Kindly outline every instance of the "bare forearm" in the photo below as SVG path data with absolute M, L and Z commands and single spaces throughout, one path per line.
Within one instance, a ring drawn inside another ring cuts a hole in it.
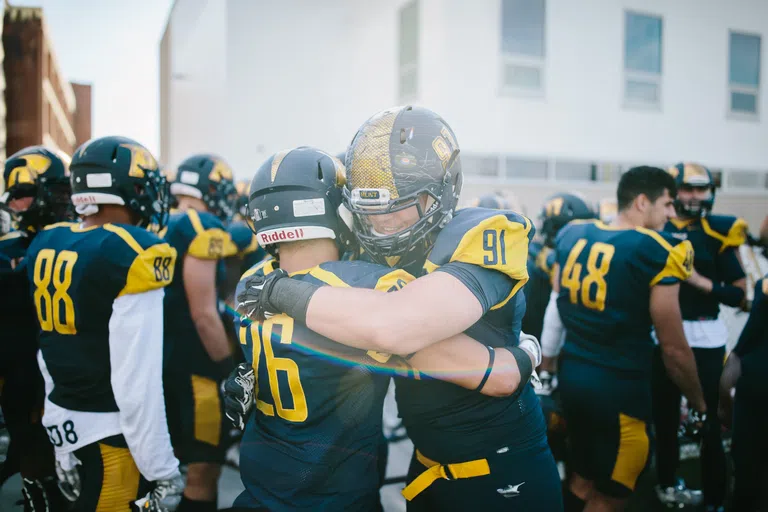
M 706 411 L 706 407 L 694 357 L 690 347 L 686 346 L 682 349 L 666 349 L 662 348 L 662 356 L 667 372 L 671 379 L 677 386 L 695 409 L 701 411 Z
M 231 356 L 231 350 L 223 323 L 218 313 L 215 309 L 193 315 L 196 329 L 204 347 L 210 358 L 214 361 L 220 361 Z
M 488 348 L 463 334 L 450 339 L 442 341 L 418 352 L 409 360 L 409 364 L 418 371 L 431 377 L 446 381 L 471 390 L 477 389 L 486 373 L 491 359 Z M 496 349 L 492 369 L 480 393 L 490 396 L 508 396 L 516 390 L 520 383 L 520 373 L 514 358 L 509 352 L 503 349 Z
M 361 289 L 323 287 L 314 294 L 307 310 L 307 326 L 315 332 L 335 341 L 349 346 L 366 350 L 374 350 L 403 355 L 416 352 L 428 346 L 462 332 L 467 326 L 467 312 L 458 308 L 454 311 L 427 309 L 412 306 L 403 294 L 408 294 L 408 287 L 400 291 L 386 294 L 378 291 Z

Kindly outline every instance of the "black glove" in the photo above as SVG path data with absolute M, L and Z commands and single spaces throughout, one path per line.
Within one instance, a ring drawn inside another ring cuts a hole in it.
M 284 313 L 299 322 L 306 324 L 306 314 L 311 297 L 320 286 L 309 282 L 293 279 L 283 279 L 289 276 L 283 269 L 277 269 L 264 276 L 255 276 L 248 279 L 245 285 L 245 290 L 238 295 L 238 312 L 255 321 L 263 321 L 276 314 Z
M 253 406 L 254 400 L 255 378 L 255 374 L 251 365 L 247 363 L 240 363 L 232 372 L 223 384 L 225 412 L 226 417 L 232 422 L 235 427 L 242 431 L 244 428 Z
M 703 430 L 707 421 L 707 413 L 700 412 L 692 408 L 689 408 L 688 415 L 680 427 L 679 434 L 683 435 L 695 441 L 699 441 Z
M 288 277 L 288 273 L 281 269 L 276 269 L 266 275 L 259 275 L 249 278 L 246 282 L 244 291 L 239 294 L 237 298 L 238 302 L 237 311 L 255 321 L 262 321 L 276 314 L 283 313 L 269 303 L 270 295 L 275 285 L 280 279 Z

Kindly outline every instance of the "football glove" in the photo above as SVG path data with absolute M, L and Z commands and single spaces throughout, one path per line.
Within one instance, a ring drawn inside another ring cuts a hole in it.
M 519 338 L 519 347 L 527 351 L 534 356 L 535 361 L 533 366 L 536 368 L 541 364 L 542 356 L 542 350 L 538 339 L 534 336 L 521 331 Z
M 266 275 L 259 275 L 251 277 L 246 281 L 244 291 L 237 296 L 238 303 L 237 307 L 237 311 L 253 320 L 262 321 L 276 314 L 283 313 L 269 303 L 270 294 L 275 283 L 282 278 L 288 277 L 288 273 L 281 269 L 276 269 Z
M 73 502 L 77 501 L 81 491 L 81 484 L 77 466 L 81 461 L 71 452 L 69 453 L 56 453 L 55 469 L 58 479 L 58 485 L 62 494 L 68 501 Z
M 557 388 L 558 383 L 556 374 L 553 374 L 546 370 L 542 370 L 539 376 L 541 383 L 541 387 L 538 389 L 536 389 L 536 395 L 550 396 Z
M 242 431 L 244 428 L 253 406 L 254 401 L 255 375 L 253 368 L 249 363 L 240 363 L 230 374 L 223 384 L 225 414 L 235 427 Z
M 687 416 L 680 427 L 679 434 L 687 437 L 695 441 L 699 440 L 707 421 L 707 413 L 703 413 L 691 408 L 690 408 Z
M 134 502 L 134 510 L 145 512 L 172 512 L 176 510 L 181 501 L 184 488 L 184 480 L 180 473 L 178 472 L 167 479 L 155 481 L 155 488 L 145 496 L 139 499 Z

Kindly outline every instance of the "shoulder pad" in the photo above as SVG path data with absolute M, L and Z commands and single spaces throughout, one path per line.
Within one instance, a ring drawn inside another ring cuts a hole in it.
M 636 231 L 642 235 L 644 239 L 651 239 L 655 242 L 639 250 L 639 254 L 643 260 L 658 272 L 654 276 L 648 285 L 653 286 L 663 281 L 683 281 L 689 278 L 693 273 L 694 252 L 692 244 L 687 240 L 679 240 L 668 233 L 637 227 Z
M 114 259 L 119 265 L 128 267 L 125 286 L 118 296 L 142 293 L 167 286 L 172 281 L 173 277 L 177 253 L 168 243 L 164 243 L 155 235 L 143 229 L 132 226 L 105 224 L 104 229 L 116 235 L 108 242 L 108 246 L 103 247 L 104 252 L 103 256 L 109 259 Z
M 27 246 L 29 242 L 29 237 L 27 233 L 23 231 L 12 231 L 0 237 L 0 254 L 1 254 L 10 260 L 23 257 L 26 252 Z
M 231 224 L 227 229 L 230 236 L 238 251 L 238 255 L 243 256 L 254 252 L 259 249 L 258 239 L 245 222 L 240 221 Z
M 184 214 L 190 224 L 192 229 L 190 235 L 192 238 L 187 250 L 187 254 L 200 259 L 211 259 L 216 260 L 235 255 L 238 251 L 230 235 L 225 229 L 221 221 L 213 215 L 207 212 L 200 212 L 190 209 Z
M 265 274 L 269 274 L 274 268 L 275 259 L 271 257 L 269 257 L 254 265 L 242 274 L 240 280 L 243 281 L 248 278 L 258 273 Z
M 474 208 L 465 208 L 458 213 L 439 234 L 424 266 L 426 271 L 430 272 L 443 265 L 452 262 L 460 262 L 497 270 L 514 279 L 525 282 L 528 277 L 526 265 L 528 253 L 528 245 L 535 232 L 532 222 L 527 218 L 514 212 Z
M 709 215 L 701 219 L 702 228 L 707 235 L 721 242 L 720 253 L 729 247 L 738 247 L 746 242 L 747 238 L 748 226 L 745 220 L 739 217 L 724 215 Z

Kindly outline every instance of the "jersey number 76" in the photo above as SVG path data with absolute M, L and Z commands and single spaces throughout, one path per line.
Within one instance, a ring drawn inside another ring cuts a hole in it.
M 259 384 L 257 376 L 254 392 L 256 406 L 259 411 L 268 416 L 275 416 L 275 408 L 279 417 L 292 422 L 303 422 L 308 418 L 308 411 L 306 398 L 300 378 L 298 365 L 291 359 L 287 358 L 275 357 L 271 342 L 275 326 L 280 326 L 281 330 L 279 336 L 280 344 L 291 344 L 293 335 L 294 320 L 286 315 L 278 315 L 263 322 L 259 331 L 260 324 L 256 322 L 251 323 L 249 327 L 241 326 L 239 330 L 240 344 L 247 344 L 246 332 L 250 331 L 252 343 L 252 351 L 253 357 L 252 366 L 257 375 L 262 351 L 263 350 L 268 379 L 274 406 L 264 401 L 259 398 Z M 287 378 L 294 408 L 288 408 L 284 406 L 279 390 L 278 371 L 284 372 Z
M 568 289 L 571 303 L 578 304 L 580 298 L 582 304 L 587 308 L 604 312 L 607 292 L 607 284 L 605 279 L 609 271 L 612 258 L 615 252 L 615 246 L 600 242 L 595 242 L 590 249 L 586 265 L 587 275 L 582 277 L 583 264 L 576 262 L 588 241 L 582 238 L 578 240 L 570 252 L 563 270 L 560 283 L 562 287 Z M 594 298 L 591 296 L 593 287 L 595 289 Z

